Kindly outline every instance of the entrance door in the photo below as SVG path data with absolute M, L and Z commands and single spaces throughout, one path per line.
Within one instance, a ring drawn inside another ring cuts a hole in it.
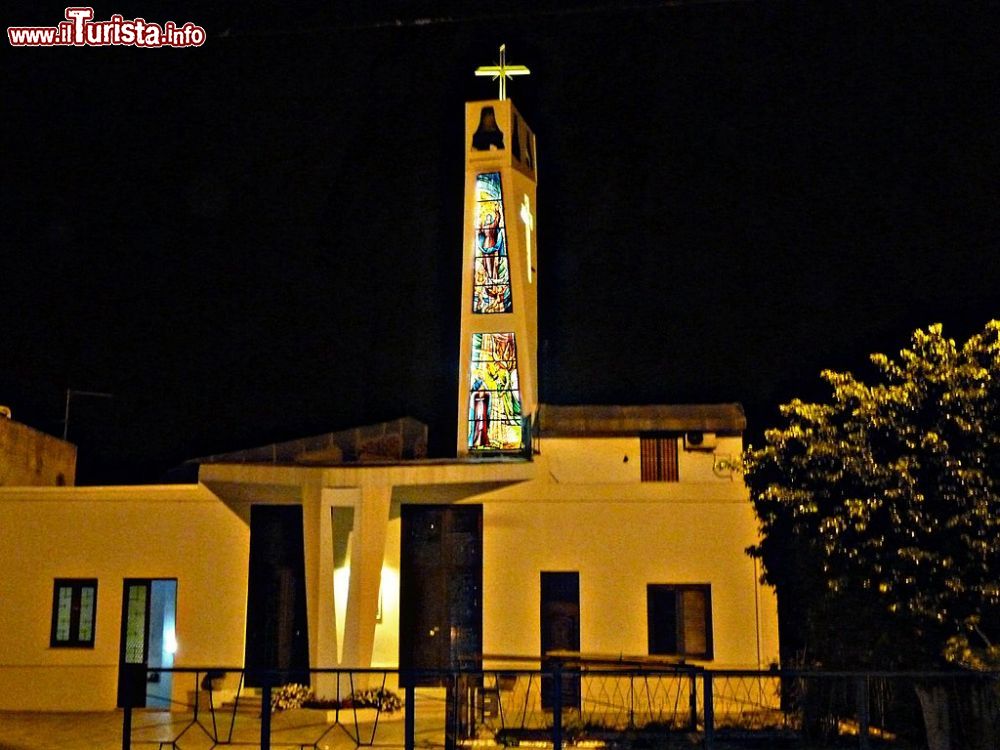
M 474 695 L 482 680 L 467 673 L 454 682 L 444 670 L 480 670 L 482 662 L 482 505 L 403 505 L 401 538 L 399 663 L 402 670 L 415 670 L 419 674 L 400 676 L 400 687 L 446 686 L 445 733 L 445 750 L 455 750 L 460 738 L 475 737 Z
M 580 652 L 580 627 L 579 572 L 542 572 L 540 583 L 541 594 L 540 603 L 540 635 L 543 669 L 552 669 L 555 665 L 555 660 L 544 658 L 550 652 L 557 651 Z M 580 708 L 580 677 L 576 669 L 568 669 L 563 672 L 561 683 L 561 702 L 565 708 Z M 551 676 L 542 676 L 542 704 L 545 709 L 553 708 L 553 680 Z
M 302 507 L 297 505 L 253 505 L 251 509 L 248 601 L 245 664 L 248 671 L 246 685 L 256 687 L 263 685 L 258 671 L 280 671 L 282 682 L 310 683 L 309 664 Z
M 481 665 L 482 621 L 482 505 L 402 505 L 402 542 L 401 543 L 399 662 L 402 669 L 424 670 L 479 669 Z M 445 675 L 423 674 L 414 679 L 417 686 L 450 684 Z
M 118 706 L 170 708 L 172 677 L 171 673 L 149 672 L 148 667 L 173 667 L 173 657 L 176 650 L 175 624 L 177 579 L 124 579 L 123 590 L 119 666 Z

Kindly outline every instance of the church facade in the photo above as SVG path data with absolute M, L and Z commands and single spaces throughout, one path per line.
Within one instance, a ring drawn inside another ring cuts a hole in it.
M 558 406 L 539 403 L 537 373 L 537 288 L 540 265 L 535 234 L 536 138 L 509 99 L 467 104 L 464 242 L 456 458 L 427 459 L 425 428 L 411 420 L 201 460 L 198 484 L 114 488 L 0 487 L 1 565 L 9 572 L 0 582 L 0 709 L 59 710 L 109 708 L 126 698 L 164 707 L 192 688 L 178 679 L 146 683 L 146 695 L 126 697 L 127 675 L 155 667 L 210 665 L 307 671 L 311 667 L 489 668 L 520 660 L 537 664 L 550 652 L 672 661 L 723 667 L 764 668 L 778 659 L 776 603 L 745 549 L 757 541 L 757 524 L 738 466 L 745 420 L 738 404 L 654 406 Z

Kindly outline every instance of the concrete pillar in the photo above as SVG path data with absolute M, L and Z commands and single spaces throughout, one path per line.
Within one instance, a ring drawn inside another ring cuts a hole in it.
M 326 489 L 320 491 L 315 516 L 318 555 L 317 564 L 317 584 L 313 598 L 317 607 L 314 635 L 311 642 L 315 644 L 315 653 L 311 662 L 314 667 L 329 668 L 339 667 L 337 615 L 334 574 L 337 563 L 335 540 L 339 534 L 344 547 L 351 531 L 351 517 L 361 491 L 354 489 Z M 334 698 L 338 696 L 337 675 L 327 674 L 314 675 L 313 688 L 319 697 Z M 335 508 L 348 513 L 335 513 Z M 341 559 L 339 564 L 345 564 L 345 560 Z M 314 627 L 312 619 L 309 626 Z
M 303 534 L 306 595 L 309 646 L 309 659 L 310 667 L 326 666 L 322 663 L 320 644 L 323 635 L 321 623 L 323 579 L 320 568 L 322 556 L 321 487 L 317 484 L 305 484 L 302 489 Z
M 386 535 L 391 505 L 392 486 L 377 486 L 373 487 L 363 487 L 354 514 L 354 531 L 351 546 L 351 565 L 342 662 L 345 667 L 370 667 L 372 658 L 381 576 L 385 552 Z
M 303 509 L 305 521 L 307 578 L 307 597 L 310 634 L 310 663 L 313 668 L 334 668 L 338 662 L 334 591 L 333 531 L 330 501 L 319 485 L 304 487 L 303 494 Z M 324 697 L 335 697 L 336 684 L 332 675 L 313 674 L 312 686 L 316 695 Z

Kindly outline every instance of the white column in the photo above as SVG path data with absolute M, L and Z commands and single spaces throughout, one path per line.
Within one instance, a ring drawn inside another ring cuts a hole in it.
M 310 621 L 311 628 L 315 622 L 315 629 L 311 634 L 311 643 L 315 645 L 315 651 L 311 654 L 313 666 L 323 668 L 335 667 L 338 661 L 337 646 L 336 611 L 334 593 L 333 527 L 331 504 L 326 494 L 321 491 L 316 506 L 315 520 L 318 537 L 317 584 L 315 588 L 315 598 L 317 609 L 315 620 Z M 335 678 L 331 675 L 319 674 L 313 677 L 313 688 L 317 696 L 326 697 L 335 695 L 336 685 Z
M 346 607 L 347 591 L 338 592 L 335 574 L 338 564 L 350 566 L 349 556 L 345 556 L 353 526 L 351 519 L 361 494 L 358 488 L 326 488 L 321 491 L 318 514 L 319 551 L 318 630 L 316 635 L 317 655 L 315 666 L 326 668 L 340 667 L 341 662 L 338 650 L 343 642 L 343 623 L 338 629 L 338 620 L 344 621 L 344 612 L 338 612 L 337 600 L 342 599 L 342 607 Z M 313 688 L 318 696 L 333 698 L 339 694 L 336 675 L 326 674 L 314 677 Z M 335 513 L 334 509 L 349 509 L 349 513 Z M 345 682 L 341 689 L 348 689 Z
M 378 601 L 392 493 L 392 486 L 363 487 L 354 515 L 354 532 L 351 544 L 351 567 L 343 650 L 343 665 L 347 667 L 367 667 L 371 665 L 378 605 Z
M 320 642 L 322 635 L 321 617 L 324 582 L 321 569 L 322 562 L 323 533 L 320 515 L 322 509 L 321 488 L 318 484 L 305 484 L 302 489 L 303 534 L 305 578 L 309 652 L 309 662 L 311 667 L 325 666 L 321 657 Z

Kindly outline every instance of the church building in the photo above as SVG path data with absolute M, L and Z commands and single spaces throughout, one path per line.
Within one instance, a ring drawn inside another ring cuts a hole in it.
M 457 446 L 454 459 L 426 458 L 427 428 L 410 419 L 201 459 L 197 484 L 124 487 L 0 486 L 0 564 L 6 572 L 0 584 L 0 710 L 107 710 L 126 698 L 155 707 L 183 700 L 192 686 L 166 674 L 156 684 L 124 678 L 152 667 L 212 665 L 302 671 L 319 667 L 488 668 L 519 659 L 537 664 L 553 650 L 595 658 L 661 659 L 722 668 L 765 668 L 778 660 L 776 601 L 745 549 L 757 541 L 757 522 L 738 468 L 746 419 L 739 404 L 559 406 L 538 401 L 537 289 L 546 271 L 536 238 L 536 136 L 501 88 L 500 99 L 467 103 L 465 110 L 465 198 L 459 366 L 456 381 Z M 517 68 L 502 61 L 494 70 L 501 83 Z M 135 682 L 146 687 L 145 695 L 122 695 Z M 312 686 L 322 695 L 327 686 L 317 677 Z

